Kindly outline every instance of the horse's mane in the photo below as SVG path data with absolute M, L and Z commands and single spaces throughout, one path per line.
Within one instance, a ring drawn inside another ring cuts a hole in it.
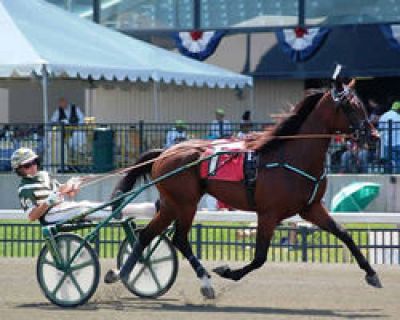
M 246 144 L 247 148 L 261 152 L 270 151 L 282 145 L 285 141 L 278 138 L 280 136 L 286 136 L 295 135 L 299 130 L 302 125 L 324 94 L 324 92 L 314 90 L 308 92 L 304 99 L 301 101 L 294 107 L 293 114 L 283 120 L 271 129 L 268 129 L 263 132 L 255 133 L 247 139 Z

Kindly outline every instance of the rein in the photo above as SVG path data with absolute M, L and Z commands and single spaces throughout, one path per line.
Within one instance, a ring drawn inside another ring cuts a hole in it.
M 278 136 L 271 136 L 271 138 L 274 138 L 282 140 L 287 139 L 330 139 L 336 137 L 349 138 L 353 138 L 357 137 L 357 135 L 353 133 L 352 134 L 338 133 L 336 134 L 306 134 L 298 135 Z
M 163 158 L 167 158 L 167 156 L 160 155 L 156 158 L 148 160 L 139 164 L 134 165 L 130 166 L 120 169 L 114 170 L 108 173 L 101 175 L 93 175 L 81 176 L 80 178 L 82 182 L 80 185 L 81 189 L 110 178 L 117 175 L 123 174 L 129 171 L 152 163 Z M 339 133 L 337 134 L 304 134 L 300 135 L 280 136 L 271 136 L 271 138 L 276 138 L 281 140 L 298 139 L 330 139 L 339 136 L 345 138 L 354 138 L 354 134 L 349 134 Z M 211 142 L 210 145 L 214 146 L 219 145 L 227 144 L 227 142 Z M 168 157 L 172 156 L 169 153 Z M 242 152 L 240 151 L 234 151 L 237 152 Z

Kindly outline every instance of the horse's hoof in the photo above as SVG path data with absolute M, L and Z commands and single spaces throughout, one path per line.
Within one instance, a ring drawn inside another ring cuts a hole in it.
M 215 292 L 213 288 L 211 287 L 201 287 L 200 291 L 204 298 L 209 299 L 215 299 Z
M 373 274 L 375 275 L 366 275 L 366 277 L 365 278 L 368 284 L 376 288 L 383 288 L 382 284 L 381 283 L 377 274 Z
M 214 272 L 220 276 L 224 278 L 228 278 L 228 275 L 231 270 L 230 270 L 229 266 L 225 265 L 222 266 L 218 267 L 217 267 L 213 269 L 213 273 Z

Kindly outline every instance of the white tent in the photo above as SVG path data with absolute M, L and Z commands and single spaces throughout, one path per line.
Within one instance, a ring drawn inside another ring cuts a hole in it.
M 47 77 L 63 77 L 98 80 L 103 79 L 113 81 L 146 81 L 174 83 L 178 85 L 239 88 L 252 85 L 252 78 L 232 72 L 207 64 L 198 62 L 125 35 L 80 18 L 42 0 L 0 0 L 0 77 L 9 78 L 37 76 L 41 78 L 43 87 L 44 121 L 48 120 L 47 93 Z

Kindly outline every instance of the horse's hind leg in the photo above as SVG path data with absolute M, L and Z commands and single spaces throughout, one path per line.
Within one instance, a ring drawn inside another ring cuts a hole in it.
M 215 292 L 212 286 L 209 274 L 199 260 L 194 254 L 190 244 L 188 240 L 188 233 L 191 227 L 193 218 L 195 213 L 195 209 L 188 209 L 192 211 L 192 215 L 188 214 L 188 210 L 181 211 L 183 217 L 185 217 L 185 221 L 180 220 L 176 220 L 175 231 L 173 238 L 173 243 L 179 250 L 189 262 L 201 282 L 201 292 L 204 297 L 208 299 L 215 299 Z
M 381 288 L 382 286 L 378 276 L 367 260 L 356 245 L 348 232 L 342 226 L 335 222 L 326 209 L 321 203 L 317 203 L 312 205 L 305 211 L 300 214 L 303 218 L 311 222 L 327 232 L 331 233 L 337 237 L 346 244 L 349 249 L 356 260 L 360 268 L 366 272 L 366 279 L 367 283 L 374 287 Z

